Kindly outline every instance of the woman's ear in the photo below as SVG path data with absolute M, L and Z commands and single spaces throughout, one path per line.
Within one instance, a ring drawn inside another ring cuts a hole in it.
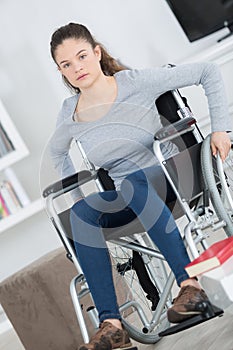
M 94 54 L 95 52 L 96 58 L 97 56 L 100 62 L 102 54 L 100 45 L 97 44 L 94 49 Z

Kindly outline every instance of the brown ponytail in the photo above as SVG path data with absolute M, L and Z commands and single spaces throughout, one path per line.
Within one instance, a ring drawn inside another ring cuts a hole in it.
M 105 75 L 111 76 L 116 73 L 122 70 L 127 69 L 125 65 L 124 67 L 120 62 L 115 59 L 110 55 L 109 54 L 103 45 L 99 43 L 95 43 L 101 48 L 101 60 L 100 62 L 102 70 L 103 71 Z

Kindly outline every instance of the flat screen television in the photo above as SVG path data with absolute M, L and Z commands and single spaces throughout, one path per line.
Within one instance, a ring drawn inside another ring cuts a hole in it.
M 233 30 L 233 0 L 166 0 L 174 14 L 179 22 L 190 42 L 200 39 L 221 29 L 225 27 L 228 27 L 231 33 Z

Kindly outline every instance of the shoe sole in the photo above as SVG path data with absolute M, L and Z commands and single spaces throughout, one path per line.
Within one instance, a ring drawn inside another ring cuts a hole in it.
M 117 346 L 118 347 L 113 347 L 112 350 L 137 350 L 137 347 L 133 346 L 131 342 L 129 342 L 129 343 Z
M 127 346 L 128 345 L 116 348 L 113 348 L 113 350 L 137 350 L 139 349 L 135 346 L 131 346 L 133 345 Z
M 169 322 L 174 323 L 178 323 L 182 322 L 187 319 L 197 315 L 199 315 L 202 313 L 199 311 L 192 311 L 180 312 L 178 313 L 172 310 L 171 309 L 167 315 L 168 319 Z
M 130 342 L 129 344 L 125 344 L 121 346 L 111 348 L 113 349 L 111 350 L 137 350 L 139 349 L 135 346 L 133 346 Z M 83 350 L 86 349 L 84 350 L 88 350 L 88 348 L 87 346 L 86 348 L 84 344 Z

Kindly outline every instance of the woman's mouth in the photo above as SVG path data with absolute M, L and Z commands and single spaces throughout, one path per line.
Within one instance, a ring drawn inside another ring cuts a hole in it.
M 84 74 L 80 76 L 76 79 L 78 80 L 81 80 L 85 78 L 88 74 Z

